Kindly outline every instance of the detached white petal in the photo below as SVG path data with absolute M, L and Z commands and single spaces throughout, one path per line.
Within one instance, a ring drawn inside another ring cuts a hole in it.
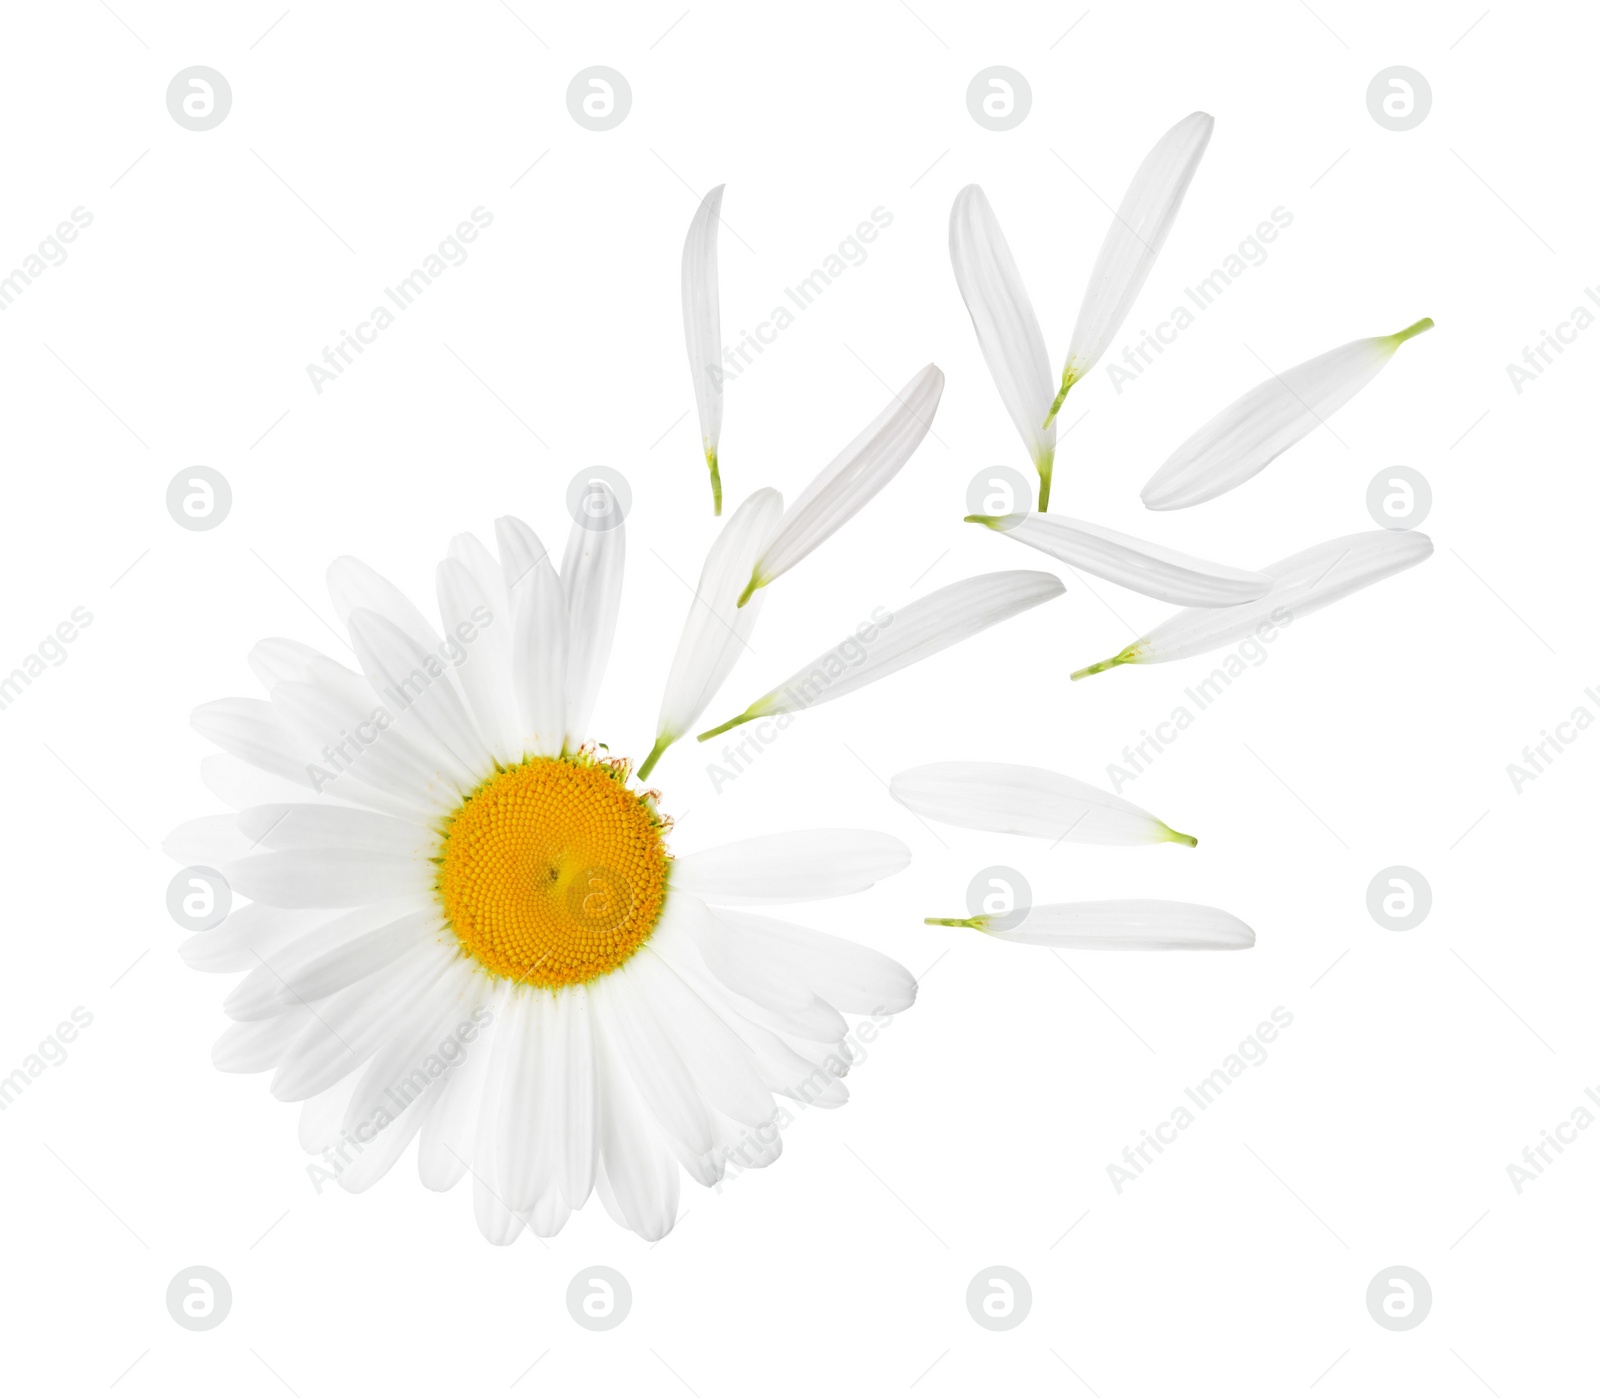
M 785 514 L 772 540 L 754 566 L 738 605 L 742 606 L 754 592 L 788 571 L 866 505 L 905 464 L 929 430 L 944 387 L 944 374 L 931 362 L 915 375 L 882 412 L 819 473 Z
M 1001 228 L 981 188 L 974 183 L 959 191 L 952 208 L 949 227 L 950 256 L 957 284 L 973 322 L 980 347 L 1003 401 L 1040 475 L 1040 509 L 1047 507 L 1055 446 L 1055 427 L 1041 427 L 1055 387 L 1041 328 Z
M 1194 112 L 1167 131 L 1145 157 L 1114 216 L 1092 272 L 1073 333 L 1058 392 L 1044 422 L 1049 425 L 1072 385 L 1085 377 L 1109 346 L 1142 288 L 1165 241 L 1210 138 L 1215 121 L 1208 113 Z
M 1129 801 L 1071 777 L 1030 766 L 981 762 L 943 762 L 928 764 L 895 775 L 890 782 L 891 795 L 919 816 L 960 827 L 1084 844 L 1125 845 L 1173 842 L 1193 847 L 1197 838 L 1178 832 Z
M 674 859 L 670 879 L 672 891 L 693 894 L 719 906 L 797 902 L 838 897 L 858 892 L 906 868 L 912 851 L 898 838 L 871 830 L 823 829 L 786 832 L 744 840 Z
M 1372 380 L 1405 341 L 1433 327 L 1432 318 L 1423 318 L 1396 334 L 1354 341 L 1276 375 L 1251 390 L 1201 427 L 1173 452 L 1145 486 L 1140 496 L 1150 510 L 1174 510 L 1198 504 L 1236 488 L 1317 427 Z
M 1087 522 L 1057 516 L 1036 515 L 967 516 L 968 522 L 979 523 L 1082 570 L 1148 596 L 1175 603 L 1210 608 L 1229 606 L 1263 597 L 1274 583 L 1268 575 L 1213 563 Z
M 1064 592 L 1064 586 L 1054 575 L 1031 571 L 1007 571 L 980 575 L 943 587 L 891 614 L 882 622 L 864 623 L 832 649 L 815 658 L 736 717 L 699 735 L 699 742 L 759 717 L 796 713 L 850 693 Z
M 732 515 L 709 550 L 688 613 L 665 688 L 653 747 L 637 774 L 646 779 L 667 747 L 691 730 L 746 649 L 764 598 L 758 595 L 743 609 L 738 604 L 739 594 L 783 514 L 783 499 L 775 489 L 756 490 Z
M 1256 936 L 1250 927 L 1226 911 L 1201 905 L 1159 900 L 1115 900 L 1038 906 L 1030 908 L 1018 924 L 1008 929 L 993 925 L 994 920 L 982 915 L 966 919 L 924 919 L 927 924 L 970 927 L 1001 939 L 1040 946 L 1087 950 L 1238 950 L 1253 947 Z
M 612 648 L 622 592 L 625 555 L 625 530 L 616 499 L 603 481 L 596 479 L 586 489 L 605 494 L 607 508 L 584 518 L 605 520 L 611 527 L 595 529 L 575 520 L 570 532 L 560 574 L 568 615 L 568 647 L 565 690 L 566 747 L 574 751 L 586 741 L 588 728 Z
M 705 196 L 691 222 L 682 253 L 682 299 L 685 339 L 705 457 L 710 471 L 715 513 L 721 514 L 721 486 L 718 455 L 723 406 L 717 238 L 724 185 L 719 185 Z
M 1333 539 L 1263 569 L 1275 581 L 1271 590 L 1258 600 L 1229 608 L 1190 608 L 1179 612 L 1114 657 L 1073 673 L 1074 680 L 1123 664 L 1160 663 L 1199 655 L 1253 635 L 1263 626 L 1282 627 L 1363 588 L 1420 563 L 1431 555 L 1434 546 L 1427 536 L 1415 531 L 1376 530 Z

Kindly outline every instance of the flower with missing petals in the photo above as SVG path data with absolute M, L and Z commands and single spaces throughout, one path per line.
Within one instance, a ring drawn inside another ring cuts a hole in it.
M 607 539 L 578 523 L 559 573 L 535 534 L 518 520 L 499 521 L 497 554 L 464 534 L 437 569 L 439 626 L 381 577 L 349 558 L 330 569 L 330 588 L 356 654 L 357 670 L 291 640 L 264 640 L 249 657 L 267 697 L 223 699 L 195 711 L 194 726 L 222 751 L 205 759 L 201 775 L 230 813 L 188 822 L 165 846 L 180 863 L 215 866 L 244 900 L 181 950 L 196 969 L 246 973 L 223 1004 L 232 1022 L 212 1055 L 225 1072 L 271 1072 L 274 1097 L 301 1104 L 300 1139 L 326 1178 L 355 1193 L 372 1186 L 413 1145 L 423 1185 L 446 1191 L 469 1175 L 477 1226 L 492 1243 L 554 1233 L 595 1193 L 617 1223 L 655 1240 L 677 1220 L 680 1171 L 712 1186 L 735 1157 L 743 1167 L 768 1165 L 781 1151 L 776 1094 L 821 1107 L 842 1104 L 851 1056 L 846 1015 L 897 1013 L 912 1004 L 917 986 L 904 968 L 870 948 L 741 908 L 839 897 L 903 870 L 911 853 L 894 837 L 852 828 L 763 835 L 691 854 L 671 850 L 663 796 L 592 740 L 590 716 L 610 655 L 624 563 L 620 521 Z M 703 624 L 691 615 L 662 710 L 666 733 L 693 722 L 731 663 L 717 631 L 741 625 L 736 592 L 782 509 L 774 492 L 757 492 L 724 527 L 706 567 L 717 614 Z

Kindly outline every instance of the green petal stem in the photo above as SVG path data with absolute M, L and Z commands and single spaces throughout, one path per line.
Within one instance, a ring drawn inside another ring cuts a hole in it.
M 648 777 L 658 761 L 675 739 L 665 734 L 657 738 L 649 754 L 639 768 L 637 774 L 638 778 L 642 780 Z
M 928 917 L 923 920 L 925 925 L 968 928 L 982 932 L 986 930 L 985 923 L 985 918 L 980 915 L 964 919 L 952 918 L 940 918 Z
M 707 449 L 705 454 L 710 474 L 714 505 L 714 516 L 720 516 L 722 512 L 722 487 L 717 454 L 714 449 Z
M 1105 671 L 1122 664 L 1135 663 L 1137 659 L 1137 645 L 1130 645 L 1117 655 L 1074 672 L 1069 677 L 1073 681 Z
M 1055 397 L 1042 425 L 1043 429 L 1048 429 L 1058 414 L 1070 389 L 1078 380 L 1070 368 L 1065 368 L 1063 372 L 1061 387 Z
M 711 729 L 705 731 L 697 735 L 697 742 L 704 742 L 714 737 L 761 716 L 753 706 L 741 714 Z
M 1431 317 L 1424 317 L 1406 328 L 1387 337 L 1396 347 L 1410 339 L 1433 328 L 1435 323 Z

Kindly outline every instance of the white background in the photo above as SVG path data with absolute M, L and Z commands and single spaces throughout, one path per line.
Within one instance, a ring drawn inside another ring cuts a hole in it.
M 79 605 L 95 620 L 0 719 L 8 878 L 0 1075 L 83 1005 L 94 1024 L 0 1116 L 6 1208 L 3 1363 L 17 1391 L 74 1393 L 641 1392 L 1244 1393 L 1568 1393 L 1590 1368 L 1600 1131 L 1587 1132 L 1519 1195 L 1505 1169 L 1597 1084 L 1591 730 L 1518 795 L 1504 769 L 1600 682 L 1592 625 L 1594 331 L 1518 395 L 1504 367 L 1571 312 L 1594 277 L 1594 16 L 1584 7 L 1463 4 L 906 4 L 534 6 L 218 5 L 76 1 L 7 11 L 0 265 L 14 267 L 78 204 L 94 222 L 0 317 L 7 483 L 0 668 L 10 670 Z M 849 902 L 804 910 L 927 973 L 918 1004 L 874 1043 L 842 1112 L 801 1112 L 777 1165 L 710 1193 L 687 1184 L 678 1229 L 650 1248 L 589 1206 L 557 1239 L 494 1250 L 475 1232 L 467 1192 L 424 1192 L 408 1157 L 367 1196 L 312 1188 L 287 1106 L 208 1062 L 227 986 L 178 960 L 161 837 L 214 804 L 198 782 L 193 705 L 255 690 L 243 657 L 266 634 L 337 648 L 321 576 L 333 556 L 356 553 L 423 600 L 449 535 L 514 511 L 559 542 L 567 480 L 598 461 L 630 478 L 629 591 L 597 726 L 616 751 L 643 755 L 692 580 L 713 533 L 680 328 L 678 255 L 698 194 L 724 180 L 723 328 L 752 327 L 880 204 L 893 225 L 728 391 L 722 455 L 730 503 L 767 484 L 790 497 L 930 357 L 949 377 L 933 433 L 889 490 L 773 591 L 749 655 L 708 717 L 729 715 L 869 614 L 985 568 L 1055 566 L 961 520 L 968 481 L 985 465 L 1027 465 L 982 361 L 948 266 L 945 220 L 957 189 L 981 181 L 1010 237 L 1058 363 L 1112 204 L 1155 137 L 1196 107 L 1216 114 L 1213 144 L 1119 346 L 1156 321 L 1280 204 L 1294 223 L 1152 368 L 1119 395 L 1099 370 L 1068 401 L 1055 508 L 1244 566 L 1372 525 L 1363 501 L 1375 472 L 1405 462 L 1433 484 L 1432 560 L 1293 628 L 1124 793 L 1202 841 L 1198 850 L 1057 848 L 919 825 L 883 789 L 894 771 L 942 757 L 1028 761 L 1093 780 L 1211 668 L 1202 659 L 1066 682 L 1170 610 L 1098 582 L 795 725 L 719 794 L 692 744 L 658 769 L 680 850 L 783 827 L 861 823 L 900 833 L 918 853 L 909 872 Z M 1439 322 L 1331 423 L 1233 495 L 1179 515 L 1145 513 L 1137 490 L 1179 439 L 1265 373 L 1429 314 Z M 1258 930 L 1256 949 L 1234 956 L 1056 955 L 920 923 L 961 909 L 969 877 L 995 862 L 1025 870 L 1039 900 L 1158 895 L 1226 906 Z M 479 204 L 493 225 L 349 371 L 318 396 L 304 369 Z M 1120 1195 L 1106 1169 L 1279 1005 L 1295 1017 L 1270 1054 Z M 167 481 L 197 463 L 228 477 L 234 509 L 213 533 L 185 533 L 165 513 Z M 589 1334 L 565 1310 L 568 1280 L 593 1263 L 623 1271 L 635 1298 L 622 1328 Z M 167 1282 L 195 1263 L 220 1269 L 234 1290 L 226 1323 L 194 1335 L 167 1316 Z M 1423 871 L 1435 904 L 1414 932 L 1385 931 L 1366 912 L 1366 885 L 1392 863 Z M 990 63 L 1018 68 L 1034 92 L 1028 120 L 998 135 L 968 116 L 966 84 Z M 1363 1301 L 1375 1273 L 1401 1263 L 1430 1279 L 1432 1314 L 1408 1334 L 1379 1328 Z M 197 62 L 226 75 L 234 107 L 214 131 L 185 131 L 166 112 L 168 80 Z M 591 63 L 625 74 L 634 108 L 612 132 L 582 130 L 566 111 L 567 82 Z M 1381 129 L 1365 105 L 1370 78 L 1397 63 L 1427 76 L 1434 108 L 1412 132 Z M 1030 1279 L 1032 1314 L 1002 1335 L 968 1318 L 968 1280 L 998 1263 Z

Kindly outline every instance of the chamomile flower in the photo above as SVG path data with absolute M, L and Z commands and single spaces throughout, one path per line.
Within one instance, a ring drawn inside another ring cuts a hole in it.
M 233 1022 L 213 1051 L 223 1071 L 272 1073 L 273 1096 L 301 1104 L 300 1140 L 349 1191 L 369 1188 L 415 1143 L 424 1185 L 446 1191 L 469 1176 L 478 1226 L 492 1243 L 509 1243 L 525 1228 L 550 1236 L 595 1192 L 616 1221 L 648 1239 L 663 1237 L 677 1218 L 680 1171 L 709 1186 L 728 1169 L 769 1165 L 781 1149 L 776 1093 L 816 1107 L 842 1104 L 850 1061 L 845 1015 L 892 1015 L 913 1003 L 916 982 L 897 962 L 848 940 L 742 909 L 846 896 L 903 869 L 911 854 L 897 838 L 854 828 L 764 835 L 693 853 L 675 849 L 666 799 L 589 736 L 590 715 L 608 660 L 623 585 L 623 528 L 590 528 L 603 509 L 576 523 L 559 573 L 534 532 L 512 518 L 497 523 L 498 556 L 472 536 L 457 537 L 437 571 L 439 627 L 389 583 L 352 558 L 335 562 L 328 577 L 358 668 L 286 639 L 260 642 L 250 657 L 267 697 L 218 700 L 195 711 L 194 726 L 221 750 L 203 761 L 204 782 L 233 812 L 187 823 L 166 843 L 173 858 L 216 866 L 246 903 L 181 949 L 196 969 L 246 973 L 223 1006 Z M 754 561 L 781 527 L 782 499 L 764 490 L 724 524 L 692 605 L 663 705 L 668 738 L 690 730 L 732 666 L 721 621 L 752 625 L 759 607 L 737 605 Z

